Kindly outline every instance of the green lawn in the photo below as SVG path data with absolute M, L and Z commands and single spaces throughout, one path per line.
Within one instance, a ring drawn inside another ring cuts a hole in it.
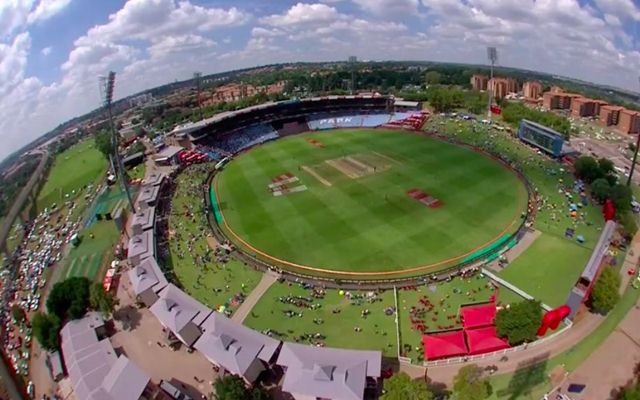
M 526 190 L 514 174 L 495 161 L 468 149 L 415 134 L 378 130 L 344 130 L 327 133 L 310 133 L 278 140 L 241 155 L 227 166 L 219 176 L 218 193 L 222 211 L 231 229 L 255 248 L 289 262 L 341 271 L 369 272 L 398 271 L 411 267 L 430 265 L 433 269 L 448 266 L 516 229 L 520 222 L 520 215 L 526 205 Z M 353 179 L 324 161 L 352 155 L 359 160 L 380 169 L 370 175 Z M 305 184 L 309 190 L 276 197 L 266 188 L 273 178 L 288 172 L 295 174 L 301 181 L 290 185 Z M 408 196 L 406 191 L 417 188 L 443 201 L 441 208 L 430 208 Z M 333 185 L 327 186 L 300 167 L 311 166 Z M 319 148 L 309 143 L 313 139 L 321 142 L 325 147 Z
M 366 292 L 345 292 L 342 296 L 338 290 L 327 290 L 323 298 L 314 298 L 311 289 L 305 289 L 301 284 L 286 283 L 276 283 L 266 292 L 244 322 L 248 326 L 259 331 L 273 330 L 275 336 L 287 341 L 305 343 L 323 343 L 330 347 L 373 350 L 381 350 L 385 356 L 393 357 L 397 356 L 396 341 L 396 332 L 394 316 L 385 314 L 385 308 L 394 307 L 393 290 L 371 293 L 369 299 Z M 325 339 L 315 339 L 301 338 L 301 335 L 317 333 L 323 335 Z M 291 297 L 307 306 L 297 306 L 280 300 Z M 286 316 L 287 311 L 303 314 L 302 315 Z M 365 317 L 361 314 L 365 310 L 369 310 L 369 314 Z M 354 295 L 352 299 L 348 298 L 347 293 Z M 314 319 L 324 321 L 316 324 Z M 355 328 L 360 328 L 361 332 L 355 332 Z M 300 297 L 311 301 L 295 299 Z M 311 309 L 312 304 L 315 309 Z
M 57 280 L 63 280 L 69 277 L 76 276 L 84 276 L 93 280 L 100 281 L 102 278 L 99 273 L 104 265 L 112 260 L 111 252 L 117 241 L 120 235 L 113 221 L 99 221 L 94 223 L 88 228 L 81 231 L 79 235 L 82 240 L 80 244 L 77 248 L 72 248 L 68 255 L 64 260 Z M 93 239 L 89 236 L 93 234 Z
M 575 285 L 589 258 L 592 250 L 581 246 L 567 239 L 557 237 L 543 232 L 529 248 L 512 263 L 498 273 L 498 275 L 538 299 L 552 307 L 556 307 L 564 304 L 572 287 Z
M 60 204 L 65 201 L 76 197 L 85 193 L 83 189 L 86 185 L 94 183 L 101 177 L 107 166 L 106 158 L 96 148 L 93 139 L 89 139 L 77 144 L 57 155 L 52 166 L 45 183 L 39 193 L 37 201 L 38 211 L 51 206 L 54 203 Z
M 212 165 L 194 165 L 177 176 L 172 212 L 169 218 L 169 226 L 171 238 L 168 244 L 169 256 L 164 262 L 173 270 L 186 291 L 203 303 L 213 308 L 223 305 L 232 313 L 239 305 L 238 298 L 249 294 L 261 279 L 261 273 L 236 261 L 232 261 L 226 264 L 217 264 L 213 258 L 212 250 L 207 242 L 207 237 L 210 233 L 205 214 L 209 210 L 203 210 L 203 197 L 202 186 Z
M 127 170 L 127 174 L 128 174 L 130 179 L 132 180 L 139 179 L 143 179 L 145 175 L 146 168 L 144 163 L 143 163 Z

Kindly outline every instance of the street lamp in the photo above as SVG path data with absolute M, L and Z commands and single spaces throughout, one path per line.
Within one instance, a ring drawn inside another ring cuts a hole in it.
M 107 111 L 112 138 L 112 144 L 114 151 L 113 157 L 115 160 L 114 167 L 117 177 L 119 177 L 124 190 L 127 196 L 128 202 L 132 212 L 135 213 L 135 207 L 131 195 L 129 187 L 128 180 L 119 152 L 119 136 L 115 129 L 112 112 L 112 104 L 115 81 L 115 72 L 110 71 L 107 77 L 100 77 L 99 79 L 101 96 L 103 105 Z

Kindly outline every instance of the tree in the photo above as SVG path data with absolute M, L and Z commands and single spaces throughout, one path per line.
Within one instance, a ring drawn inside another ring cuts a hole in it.
M 509 343 L 513 346 L 526 342 L 530 342 L 536 339 L 536 334 L 541 322 L 542 314 L 542 309 L 539 301 L 531 300 L 526 300 L 509 305 L 511 307 L 500 310 L 496 317 L 497 334 L 501 337 L 507 337 Z
M 601 171 L 605 176 L 614 172 L 614 164 L 611 160 L 604 158 L 600 158 L 598 161 L 598 165 Z
M 242 378 L 236 375 L 228 375 L 223 377 L 219 377 L 214 384 L 215 394 L 216 392 L 215 398 L 218 400 L 246 400 L 249 395 L 250 395 Z
M 610 184 L 608 180 L 604 178 L 598 178 L 591 183 L 591 191 L 594 197 L 598 199 L 601 203 L 602 202 L 611 196 L 612 189 Z
M 26 319 L 26 315 L 24 309 L 17 304 L 13 304 L 11 308 L 11 312 L 12 318 L 16 323 L 20 323 L 22 322 Z
M 577 176 L 585 181 L 585 182 L 590 183 L 600 178 L 604 178 L 605 175 L 600 168 L 599 164 L 593 157 L 587 156 L 581 156 L 575 161 L 574 166 Z
M 487 378 L 483 378 L 483 372 L 481 368 L 474 364 L 463 366 L 453 380 L 453 393 L 456 399 L 461 400 L 482 400 L 488 398 L 492 393 L 492 388 Z
M 619 399 L 622 400 L 640 400 L 640 383 L 634 383 L 636 384 L 624 388 L 620 394 Z
M 46 302 L 47 311 L 56 316 L 61 320 L 65 320 L 68 316 L 72 319 L 80 319 L 85 313 L 90 304 L 89 299 L 89 290 L 91 283 L 86 277 L 73 277 L 55 284 Z
M 427 85 L 438 84 L 440 84 L 442 78 L 441 74 L 437 71 L 428 71 L 425 75 L 425 81 Z
M 89 298 L 89 302 L 92 308 L 106 316 L 110 315 L 113 311 L 116 303 L 114 296 L 110 293 L 105 291 L 101 284 L 97 283 L 93 283 L 90 287 Z
M 433 399 L 433 395 L 426 385 L 422 382 L 412 380 L 410 376 L 403 372 L 401 372 L 394 375 L 390 378 L 384 381 L 384 395 L 380 398 L 383 400 L 429 400 Z
M 49 350 L 54 350 L 58 349 L 60 344 L 59 340 L 60 320 L 54 315 L 38 312 L 32 317 L 31 322 L 34 336 L 43 348 Z
M 611 190 L 611 198 L 614 203 L 617 212 L 627 211 L 631 209 L 632 193 L 631 188 L 623 184 L 620 183 L 613 186 Z
M 103 154 L 106 159 L 109 159 L 110 155 L 114 154 L 115 150 L 113 144 L 112 137 L 111 133 L 107 130 L 102 130 L 96 134 L 95 137 L 96 148 Z
M 251 390 L 250 399 L 251 400 L 272 400 L 272 396 L 264 389 L 260 387 L 255 387 Z
M 632 211 L 626 210 L 618 213 L 618 219 L 622 227 L 622 232 L 626 238 L 631 238 L 635 235 L 638 230 L 637 221 L 636 223 L 636 218 Z
M 598 278 L 591 293 L 590 302 L 591 307 L 594 311 L 602 314 L 606 314 L 616 305 L 620 298 L 619 292 L 620 282 L 620 278 L 619 273 L 612 268 L 608 267 L 605 267 Z

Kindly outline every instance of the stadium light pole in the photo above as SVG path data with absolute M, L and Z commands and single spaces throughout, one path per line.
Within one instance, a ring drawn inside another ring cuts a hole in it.
M 203 119 L 202 109 L 201 104 L 201 100 L 200 96 L 201 94 L 201 79 L 202 73 L 200 72 L 194 72 L 193 77 L 194 81 L 195 79 L 196 88 L 197 104 L 200 116 L 200 119 Z
M 488 119 L 491 119 L 491 108 L 493 101 L 493 91 L 490 84 L 492 82 L 494 73 L 494 66 L 498 59 L 498 55 L 496 47 L 487 47 L 487 55 L 489 60 L 491 64 L 490 69 L 490 78 L 488 86 L 489 95 L 488 112 Z
M 115 81 L 115 72 L 110 71 L 107 77 L 101 77 L 99 78 L 101 94 L 103 105 L 107 111 L 111 133 L 113 150 L 114 152 L 113 156 L 115 163 L 116 177 L 120 178 L 124 190 L 127 196 L 128 202 L 132 212 L 136 212 L 134 204 L 131 195 L 128 183 L 128 179 L 119 153 L 119 139 L 114 125 L 112 109 L 112 104 Z

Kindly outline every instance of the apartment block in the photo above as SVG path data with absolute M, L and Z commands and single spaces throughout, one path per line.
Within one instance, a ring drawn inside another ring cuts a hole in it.
M 542 93 L 543 87 L 541 83 L 536 81 L 526 81 L 523 86 L 523 94 L 526 99 L 532 99 L 534 100 L 539 98 Z
M 474 90 L 487 90 L 487 87 L 489 79 L 486 75 L 476 74 L 474 74 L 471 78 L 471 85 Z

